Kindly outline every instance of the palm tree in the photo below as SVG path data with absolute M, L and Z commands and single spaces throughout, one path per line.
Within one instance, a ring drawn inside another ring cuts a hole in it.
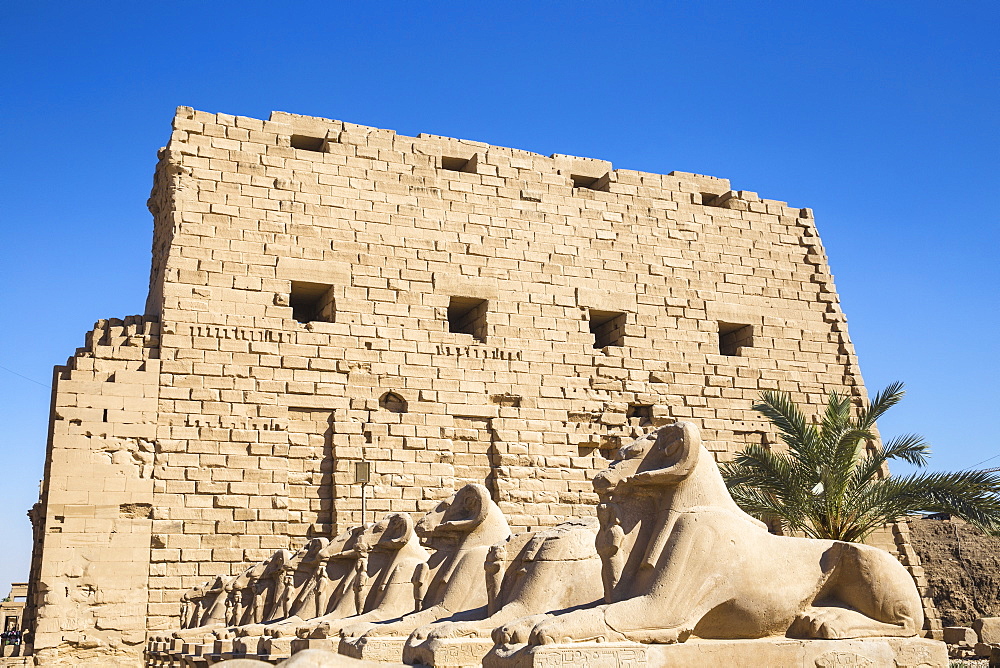
M 811 422 L 785 392 L 764 391 L 754 409 L 765 416 L 777 429 L 788 453 L 775 452 L 763 445 L 751 445 L 721 468 L 734 500 L 749 513 L 762 519 L 777 519 L 785 528 L 811 537 L 859 542 L 880 526 L 913 513 L 940 512 L 952 514 L 991 534 L 1000 530 L 1000 475 L 994 472 L 916 473 L 903 476 L 885 476 L 887 461 L 901 460 L 919 467 L 926 466 L 930 448 L 921 436 L 907 433 L 881 444 L 874 430 L 877 419 L 902 399 L 904 392 L 902 382 L 889 385 L 853 415 L 850 397 L 831 391 L 822 418 Z

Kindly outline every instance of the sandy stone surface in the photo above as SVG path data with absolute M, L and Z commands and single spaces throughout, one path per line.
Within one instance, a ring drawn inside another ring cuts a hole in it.
M 945 626 L 971 626 L 973 621 L 980 617 L 1000 616 L 1000 538 L 987 536 L 962 521 L 910 520 L 911 543 L 919 555 L 929 583 L 929 591 Z

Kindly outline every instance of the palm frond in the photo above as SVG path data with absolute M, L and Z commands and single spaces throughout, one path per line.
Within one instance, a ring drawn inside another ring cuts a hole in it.
M 801 472 L 796 469 L 787 455 L 776 453 L 761 445 L 751 445 L 737 455 L 732 464 L 728 465 L 724 474 L 728 480 L 732 479 L 734 484 L 745 483 L 773 490 L 780 493 L 786 493 L 790 489 L 801 485 Z
M 913 474 L 900 478 L 887 479 L 898 487 L 897 494 L 910 502 L 913 512 L 941 512 L 957 515 L 983 531 L 994 533 L 1000 528 L 1000 474 L 980 471 L 964 471 L 949 473 Z
M 859 513 L 858 532 L 863 537 L 882 524 L 896 520 L 900 517 L 916 513 L 939 512 L 957 515 L 980 529 L 995 534 L 1000 528 L 1000 477 L 995 474 L 986 474 L 971 476 L 966 472 L 947 473 L 913 474 L 906 476 L 871 481 L 856 502 L 864 506 L 863 512 Z
M 754 410 L 758 411 L 770 420 L 778 430 L 781 439 L 791 452 L 800 453 L 802 458 L 808 458 L 814 453 L 819 434 L 814 426 L 810 422 L 787 393 L 775 391 L 766 391 L 761 393 L 761 401 L 753 406 Z
M 806 514 L 798 511 L 793 507 L 779 502 L 772 493 L 750 485 L 740 484 L 730 488 L 730 494 L 739 506 L 748 513 L 762 520 L 773 518 L 778 520 L 784 528 L 811 534 L 812 527 Z
M 922 467 L 927 465 L 930 452 L 929 444 L 918 434 L 904 434 L 893 438 L 881 447 L 886 459 L 899 459 L 915 466 Z
M 821 434 L 832 441 L 837 440 L 842 432 L 850 427 L 850 409 L 851 405 L 849 397 L 840 395 L 835 391 L 831 391 L 828 398 L 828 403 L 821 422 Z
M 870 482 L 880 480 L 882 472 L 887 460 L 881 448 L 875 447 L 864 454 L 859 458 L 851 474 L 850 481 L 847 487 L 847 493 L 856 497 L 863 494 Z
M 883 414 L 890 408 L 900 402 L 904 396 L 905 392 L 903 383 L 896 381 L 877 393 L 874 399 L 870 402 L 868 406 L 862 408 L 859 412 L 858 423 L 861 428 L 870 429 Z
M 894 383 L 875 395 L 871 404 L 861 407 L 852 419 L 852 404 L 847 395 L 831 391 L 822 415 L 814 425 L 786 392 L 764 392 L 754 408 L 774 424 L 788 452 L 777 453 L 764 446 L 751 445 L 721 470 L 734 499 L 750 514 L 778 519 L 785 527 L 816 537 L 861 541 L 878 527 L 907 515 L 923 512 L 945 512 L 963 518 L 981 529 L 1000 534 L 1000 474 L 972 471 L 953 473 L 924 473 L 885 478 L 881 474 L 888 460 L 901 460 L 917 466 L 926 466 L 930 450 L 921 436 L 907 433 L 879 444 L 874 423 L 904 396 L 903 384 Z
M 850 428 L 841 432 L 838 439 L 831 445 L 825 457 L 829 464 L 830 475 L 835 481 L 830 488 L 841 495 L 845 492 L 854 471 L 857 467 L 862 453 L 862 441 L 867 442 L 875 437 L 870 431 Z
M 926 466 L 930 452 L 928 444 L 924 441 L 923 437 L 915 434 L 905 434 L 893 438 L 887 443 L 870 442 L 864 454 L 859 456 L 851 476 L 851 482 L 849 486 L 852 494 L 859 494 L 867 482 L 879 478 L 884 466 L 892 459 L 900 459 L 913 465 L 921 467 Z

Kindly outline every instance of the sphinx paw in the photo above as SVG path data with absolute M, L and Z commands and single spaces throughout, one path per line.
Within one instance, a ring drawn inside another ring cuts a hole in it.
M 331 629 L 329 622 L 323 622 L 310 628 L 307 637 L 315 639 L 324 639 L 329 637 Z
M 442 624 L 436 624 L 431 628 L 427 637 L 440 639 L 449 638 L 483 637 L 484 632 L 490 629 L 481 629 L 470 623 L 444 623 Z
M 345 637 L 374 636 L 374 633 L 370 633 L 375 626 L 374 624 L 361 622 L 346 626 L 341 629 L 340 636 Z
M 499 645 L 513 645 L 524 644 L 528 642 L 533 628 L 538 624 L 551 617 L 546 614 L 540 614 L 521 618 L 514 620 L 494 629 L 491 635 L 494 642 Z
M 596 609 L 580 610 L 546 619 L 535 625 L 529 637 L 529 643 L 535 645 L 552 644 L 576 641 L 617 641 L 625 638 L 622 634 L 610 628 L 604 619 L 604 611 L 601 607 Z
M 852 637 L 849 611 L 833 608 L 811 608 L 797 615 L 796 623 L 803 634 L 808 637 L 820 639 L 843 639 Z
M 494 628 L 491 634 L 491 637 L 495 645 L 503 646 L 506 645 L 511 644 L 511 632 L 507 625 L 505 625 Z
M 542 645 L 562 643 L 571 641 L 572 637 L 568 634 L 568 630 L 564 624 L 558 619 L 552 619 L 540 623 L 532 629 L 528 638 L 528 642 L 533 645 Z

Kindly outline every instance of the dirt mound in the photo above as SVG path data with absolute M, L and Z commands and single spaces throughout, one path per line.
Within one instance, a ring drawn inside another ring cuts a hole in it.
M 985 616 L 1000 616 L 1000 538 L 989 536 L 960 520 L 915 519 L 910 521 L 910 541 L 920 558 L 928 580 L 930 596 L 934 601 L 944 626 L 970 626 L 974 619 Z

